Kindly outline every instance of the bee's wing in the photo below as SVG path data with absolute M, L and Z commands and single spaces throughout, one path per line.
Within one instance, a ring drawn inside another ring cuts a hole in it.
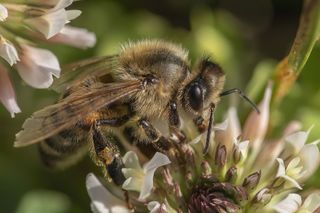
M 65 90 L 69 87 L 75 84 L 82 81 L 86 78 L 90 76 L 97 76 L 97 77 L 108 74 L 108 73 L 112 72 L 117 65 L 118 59 L 118 55 L 112 55 L 110 56 L 100 56 L 82 60 L 63 67 L 60 77 L 54 81 L 53 85 L 50 88 L 60 93 Z
M 103 84 L 98 87 L 87 89 L 80 89 L 76 92 L 55 104 L 47 107 L 34 113 L 31 117 L 26 120 L 22 126 L 23 130 L 16 134 L 16 140 L 14 144 L 15 147 L 20 147 L 36 143 L 54 135 L 63 130 L 70 127 L 90 113 L 95 111 L 133 93 L 137 92 L 143 88 L 140 81 L 136 80 L 137 81 L 131 81 L 119 83 L 113 83 Z

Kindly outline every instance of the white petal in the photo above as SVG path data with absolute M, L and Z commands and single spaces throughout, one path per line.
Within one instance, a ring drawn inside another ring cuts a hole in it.
M 302 201 L 300 196 L 299 194 L 291 193 L 286 198 L 275 205 L 273 207 L 274 210 L 280 213 L 294 213 L 298 210 L 301 205 Z
M 213 129 L 217 131 L 225 131 L 228 127 L 228 123 L 229 123 L 228 119 L 226 119 L 221 123 L 217 123 L 219 124 L 214 125 Z
M 276 176 L 277 177 L 281 177 L 285 175 L 285 165 L 283 159 L 279 158 L 275 159 L 278 161 L 279 167 L 278 165 L 278 170 Z
M 157 201 L 152 201 L 148 203 L 147 207 L 150 212 L 148 213 L 158 213 L 159 210 L 161 206 L 159 202 Z
M 48 39 L 60 32 L 61 30 L 68 21 L 67 13 L 65 9 L 58 9 L 60 10 L 53 11 L 49 13 L 39 17 L 31 18 L 25 20 L 25 21 L 29 26 L 43 34 L 47 39 Z
M 315 192 L 311 194 L 305 199 L 305 200 L 301 208 L 301 209 L 306 210 L 310 211 L 308 212 L 313 212 L 318 208 L 320 207 L 320 192 Z
M 105 188 L 95 176 L 94 174 L 90 173 L 87 177 L 86 184 L 87 190 L 92 202 L 91 206 L 95 212 L 104 213 L 128 213 L 130 212 L 128 208 L 126 207 L 126 203 L 113 195 Z
M 0 100 L 1 102 L 11 114 L 11 118 L 15 116 L 15 112 L 16 113 L 22 112 L 17 104 L 14 89 L 12 85 L 6 69 L 0 63 Z
M 287 136 L 296 132 L 300 130 L 301 130 L 302 126 L 301 122 L 297 121 L 291 121 L 285 128 L 283 132 L 283 136 Z
M 33 87 L 38 88 L 48 88 L 52 84 L 53 80 L 52 74 L 56 77 L 60 77 L 60 71 L 61 71 L 59 63 L 55 55 L 48 50 L 36 48 L 25 45 L 23 45 L 23 55 L 21 60 L 16 66 L 17 70 L 24 81 Z
M 87 29 L 73 27 L 69 26 L 65 26 L 61 31 L 61 32 L 52 37 L 50 40 L 52 42 L 62 43 L 68 45 L 75 47 L 84 49 L 89 47 L 93 47 L 94 46 L 96 42 L 96 38 L 95 34 L 86 30 Z
M 289 146 L 290 144 L 293 149 L 293 153 L 291 154 L 298 154 L 298 153 L 302 148 L 306 142 L 306 141 L 308 137 L 309 132 L 301 131 L 294 133 L 286 137 L 285 140 Z
M 277 160 L 279 164 L 278 170 L 276 176 L 277 177 L 281 177 L 285 179 L 295 187 L 301 190 L 302 188 L 296 180 L 291 177 L 287 176 L 286 174 L 286 170 L 284 162 L 281 158 L 277 158 Z
M 269 118 L 269 113 L 270 103 L 272 92 L 272 86 L 273 85 L 269 84 L 265 91 L 265 93 L 263 99 L 258 106 L 260 110 L 260 114 L 259 115 L 256 111 L 252 111 L 249 116 L 245 123 L 243 131 L 243 139 L 246 139 L 251 141 L 256 148 L 254 149 L 258 150 L 260 147 L 261 143 L 263 140 L 267 131 Z
M 4 7 L 1 3 L 0 6 L 0 21 L 5 21 L 8 16 L 8 9 L 7 11 L 6 7 Z
M 141 191 L 141 187 L 143 184 L 143 177 L 139 178 L 140 177 L 128 177 L 122 185 L 122 188 L 129 191 L 135 191 L 139 192 Z
M 238 145 L 237 144 L 239 150 L 243 156 L 244 154 L 245 156 L 249 143 L 249 141 L 247 140 L 245 141 L 240 142 Z
M 66 12 L 67 18 L 67 22 L 71 21 L 71 20 L 75 19 L 80 16 L 82 12 L 79 10 L 67 10 Z
M 141 201 L 145 201 L 146 198 L 150 195 L 153 188 L 153 180 L 154 174 L 156 170 L 157 169 L 151 169 L 153 170 L 149 170 L 145 175 L 139 196 L 138 200 Z
M 226 146 L 228 152 L 230 152 L 232 149 L 234 138 L 238 138 L 241 133 L 240 124 L 237 114 L 236 108 L 234 107 L 230 107 L 228 110 L 228 111 L 226 119 L 227 123 L 227 127 L 225 131 L 216 131 L 215 134 L 215 141 L 220 141 L 218 142 Z
M 127 168 L 142 169 L 139 162 L 138 158 L 135 152 L 131 151 L 128 152 L 124 155 L 123 160 L 125 167 Z
M 241 130 L 240 123 L 237 113 L 236 107 L 230 107 L 228 111 L 228 132 L 229 130 L 232 137 L 232 138 L 236 138 L 241 134 Z
M 0 37 L 0 56 L 6 60 L 10 65 L 11 66 L 19 61 L 19 57 L 16 49 L 13 44 L 12 44 L 4 38 L 2 37 Z
M 300 158 L 298 157 L 296 157 L 292 159 L 289 163 L 286 169 L 287 171 L 288 169 L 288 171 L 293 169 L 297 167 L 298 166 L 300 162 Z
M 144 171 L 146 172 L 150 171 L 154 169 L 156 169 L 162 166 L 170 164 L 171 162 L 167 156 L 159 152 L 157 152 L 150 161 L 146 163 L 143 167 Z
M 303 167 L 304 171 L 306 172 L 302 178 L 304 180 L 311 176 L 317 169 L 319 167 L 320 159 L 319 149 L 317 145 L 315 144 L 306 144 L 301 150 L 299 154 Z
M 286 175 L 282 176 L 281 177 L 285 179 L 293 186 L 299 189 L 300 190 L 302 190 L 302 188 L 298 182 L 294 179 L 293 178 Z
M 149 213 L 167 213 L 168 211 L 168 210 L 166 206 L 167 205 L 161 204 L 157 201 L 152 201 L 147 204 L 148 211 L 149 209 Z
M 153 186 L 153 179 L 156 169 L 160 167 L 171 163 L 168 157 L 165 155 L 159 152 L 157 152 L 150 161 L 145 164 L 143 168 L 145 175 L 141 189 L 140 194 L 138 199 L 141 201 L 144 201 L 150 194 L 152 190 Z
M 54 6 L 53 10 L 57 10 L 65 8 L 69 6 L 73 3 L 74 0 L 59 0 L 59 2 L 58 0 L 56 4 L 55 2 L 55 8 Z

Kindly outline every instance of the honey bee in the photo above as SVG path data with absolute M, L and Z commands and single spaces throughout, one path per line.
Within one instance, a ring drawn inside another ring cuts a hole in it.
M 172 43 L 158 40 L 146 40 L 138 42 L 125 44 L 117 55 L 88 59 L 68 66 L 53 86 L 55 90 L 61 92 L 62 97 L 57 103 L 36 112 L 24 122 L 22 129 L 16 136 L 15 147 L 20 147 L 38 143 L 40 155 L 45 165 L 54 168 L 73 163 L 91 148 L 92 157 L 98 166 L 102 166 L 114 183 L 119 185 L 123 183 L 125 178 L 121 171 L 123 165 L 120 155 L 120 141 L 124 138 L 114 133 L 119 132 L 128 140 L 134 144 L 150 145 L 156 149 L 165 152 L 170 148 L 170 138 L 153 125 L 155 121 L 162 120 L 168 128 L 170 134 L 175 135 L 178 140 L 184 140 L 184 135 L 180 128 L 180 112 L 187 115 L 198 126 L 200 131 L 208 131 L 207 139 L 204 153 L 208 152 L 208 148 L 214 109 L 221 97 L 236 92 L 256 107 L 239 89 L 233 89 L 222 92 L 225 81 L 225 74 L 219 65 L 205 57 L 191 70 L 187 51 L 180 46 Z

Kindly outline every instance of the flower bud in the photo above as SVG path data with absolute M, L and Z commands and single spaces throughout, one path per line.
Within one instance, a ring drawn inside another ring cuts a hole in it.
M 259 183 L 261 175 L 261 171 L 257 171 L 259 172 L 256 172 L 246 177 L 243 182 L 242 186 L 249 190 L 253 190 Z
M 227 155 L 226 146 L 224 145 L 219 144 L 216 150 L 215 158 L 215 162 L 217 166 L 221 168 L 222 167 L 225 165 L 227 159 Z
M 233 167 L 230 167 L 226 173 L 226 174 L 225 178 L 227 182 L 234 182 L 236 179 L 238 175 L 237 172 L 237 168 L 235 166 L 231 166 Z

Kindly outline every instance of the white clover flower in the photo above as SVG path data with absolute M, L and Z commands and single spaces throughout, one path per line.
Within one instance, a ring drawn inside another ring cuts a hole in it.
M 157 169 L 158 168 L 171 163 L 168 157 L 161 153 L 157 152 L 150 161 L 145 164 L 142 169 L 137 156 L 134 152 L 130 151 L 123 157 L 125 168 L 122 169 L 123 174 L 128 179 L 123 183 L 122 188 L 129 191 L 133 190 L 134 191 L 140 192 L 138 200 L 145 200 L 150 194 L 152 190 L 153 186 L 153 180 L 154 174 Z
M 17 104 L 14 90 L 7 72 L 6 68 L 4 67 L 0 64 L 0 100 L 1 102 L 6 108 L 10 113 L 11 117 L 15 117 L 15 113 L 17 113 L 22 112 Z
M 37 88 L 48 88 L 52 84 L 54 75 L 57 79 L 60 75 L 60 70 L 61 72 L 60 66 L 58 60 L 54 54 L 47 50 L 33 47 L 26 45 L 22 46 L 23 51 L 20 62 L 16 66 L 17 69 L 22 79 L 31 86 Z
M 60 65 L 55 55 L 48 50 L 36 48 L 37 44 L 40 42 L 60 43 L 83 49 L 94 46 L 96 39 L 94 34 L 81 28 L 76 28 L 69 26 L 65 26 L 72 20 L 78 17 L 82 12 L 78 10 L 66 10 L 75 0 L 21 0 L 17 1 L 3 0 L 0 5 L 0 55 L 10 66 L 14 66 L 18 71 L 20 75 L 27 84 L 36 88 L 47 88 L 52 84 L 53 80 L 52 76 L 59 77 L 60 73 Z M 10 111 L 11 115 L 19 111 L 15 103 L 15 98 L 9 98 L 11 107 L 8 108 L 8 100 L 5 107 Z M 11 86 L 10 88 L 2 89 L 2 91 L 10 91 L 14 88 Z M 0 86 L 2 88 L 11 85 L 9 82 Z M 13 27 L 14 26 L 15 31 L 7 31 Z M 12 93 L 5 96 L 12 97 Z M 6 102 L 2 101 L 3 105 Z M 7 66 L 5 62 L 3 65 Z
M 239 137 L 234 135 L 241 135 L 239 123 L 234 108 L 229 111 L 227 118 L 228 124 L 216 125 L 221 128 L 214 128 L 208 155 L 202 155 L 203 143 L 206 139 L 206 132 L 200 134 L 196 126 L 188 121 L 182 121 L 184 125 L 182 130 L 186 133 L 187 140 L 174 145 L 175 150 L 167 154 L 168 159 L 162 156 L 162 160 L 156 161 L 154 156 L 142 169 L 134 152 L 127 153 L 123 160 L 126 168 L 122 171 L 127 179 L 122 189 L 128 190 L 127 196 L 128 205 L 134 210 L 138 209 L 142 212 L 186 212 L 190 213 L 207 212 L 272 212 L 276 211 L 286 213 L 301 212 L 312 212 L 319 209 L 320 193 L 310 195 L 303 203 L 299 194 L 291 194 L 298 190 L 303 190 L 303 181 L 315 171 L 315 167 L 319 167 L 319 150 L 316 143 L 306 143 L 308 132 L 292 132 L 299 130 L 299 125 L 289 125 L 282 137 L 271 142 L 264 137 L 268 127 L 269 108 L 271 93 L 270 84 L 260 105 L 260 115 L 251 113 L 243 130 L 248 137 Z M 147 176 L 150 164 L 156 165 L 151 168 L 167 165 L 165 169 Z M 289 148 L 288 142 L 299 141 L 296 149 Z M 147 192 L 142 193 L 145 183 L 149 183 Z M 287 199 L 281 201 L 283 197 L 289 195 Z M 313 158 L 315 165 L 310 166 Z M 116 194 L 121 193 L 119 186 Z M 131 191 L 140 192 L 139 196 Z

